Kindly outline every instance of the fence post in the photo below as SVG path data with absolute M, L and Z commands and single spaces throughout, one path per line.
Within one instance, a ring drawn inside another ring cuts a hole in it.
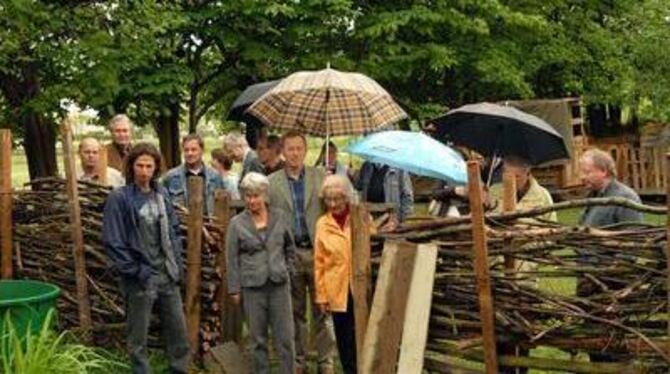
M 11 129 L 1 129 L 0 132 L 0 197 L 0 239 L 1 253 L 0 257 L 1 261 L 1 274 L 2 279 L 10 279 L 13 275 L 13 259 L 12 224 L 12 143 Z
M 479 303 L 479 310 L 482 327 L 482 331 L 484 346 L 484 357 L 486 374 L 495 374 L 498 372 L 494 317 L 493 310 L 493 302 L 490 281 L 488 256 L 487 241 L 485 226 L 479 163 L 476 161 L 468 161 L 468 176 L 469 200 L 471 211 L 473 243 L 474 245 L 475 257 L 474 261 Z
M 667 322 L 668 336 L 670 339 L 670 153 L 666 153 L 665 171 L 666 173 L 666 204 L 669 209 L 669 211 L 666 216 L 666 228 L 667 232 L 666 237 L 666 251 L 667 277 L 666 284 L 668 303 L 667 309 L 668 311 L 668 320 Z M 668 344 L 668 353 L 670 356 L 670 344 Z
M 516 208 L 517 198 L 516 196 L 517 192 L 516 179 L 513 173 L 508 170 L 504 170 L 503 175 L 503 212 L 513 212 Z M 511 273 L 516 269 L 514 256 L 505 255 L 504 258 L 505 270 Z M 505 248 L 511 248 L 511 239 L 505 242 Z
M 71 231 L 73 243 L 73 247 L 72 251 L 74 260 L 79 319 L 80 326 L 84 331 L 89 331 L 92 326 L 88 285 L 83 234 L 76 173 L 70 117 L 66 117 L 61 124 L 64 162 L 70 219 Z
M 186 261 L 187 270 L 186 273 L 186 299 L 185 308 L 189 341 L 193 353 L 199 352 L 199 337 L 201 310 L 201 302 L 200 298 L 201 294 L 202 252 L 203 208 L 204 201 L 203 190 L 204 192 L 203 178 L 197 177 L 188 177 L 188 196 L 187 250 Z
M 371 267 L 370 258 L 371 254 L 370 231 L 371 221 L 365 205 L 361 204 L 356 204 L 352 206 L 351 215 L 352 260 L 353 282 L 353 294 L 356 348 L 357 354 L 358 367 L 362 367 L 362 356 L 365 333 L 367 328 L 369 313 L 370 287 L 370 279 Z
M 107 148 L 101 145 L 99 149 L 99 154 L 98 173 L 97 171 L 98 177 L 98 183 L 105 186 L 108 185 L 107 174 L 108 161 Z

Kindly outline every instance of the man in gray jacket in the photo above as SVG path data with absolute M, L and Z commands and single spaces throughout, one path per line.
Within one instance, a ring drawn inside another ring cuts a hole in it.
M 637 203 L 641 202 L 639 195 L 629 187 L 616 180 L 616 172 L 615 163 L 610 154 L 598 149 L 590 149 L 581 156 L 579 163 L 581 175 L 584 184 L 590 192 L 589 197 L 622 197 Z M 584 226 L 601 227 L 621 223 L 634 223 L 643 221 L 643 216 L 639 211 L 619 206 L 600 206 L 586 207 L 581 216 L 579 223 Z M 586 297 L 601 291 L 601 286 L 584 277 L 578 277 L 577 282 L 577 296 Z M 595 352 L 590 354 L 590 361 L 595 362 L 609 362 L 614 361 L 613 357 L 606 352 Z M 622 289 L 625 285 L 616 282 L 601 280 L 610 290 Z M 589 259 L 585 253 L 579 261 L 592 265 L 598 259 Z M 626 260 L 625 256 L 622 260 Z
M 296 245 L 295 272 L 291 277 L 291 287 L 295 325 L 296 373 L 305 373 L 305 362 L 308 332 L 306 314 L 308 297 L 313 301 L 315 296 L 314 287 L 313 243 L 316 221 L 324 212 L 323 207 L 318 197 L 318 192 L 325 176 L 324 171 L 311 167 L 305 166 L 304 162 L 307 150 L 307 142 L 303 134 L 296 132 L 288 132 L 283 136 L 282 149 L 285 160 L 285 168 L 270 175 L 270 205 L 283 211 L 286 219 L 290 219 Z M 322 374 L 333 373 L 333 360 L 335 344 L 334 331 L 331 316 L 325 313 L 321 313 L 316 305 L 312 304 L 311 309 L 316 330 L 316 341 L 319 369 Z

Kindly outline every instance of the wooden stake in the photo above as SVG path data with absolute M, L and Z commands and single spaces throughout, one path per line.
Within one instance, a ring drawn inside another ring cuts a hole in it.
M 668 310 L 668 316 L 670 316 L 670 213 L 666 215 L 666 226 L 667 230 L 666 243 L 666 260 L 668 275 L 666 286 L 667 292 L 668 302 L 667 306 Z M 666 203 L 668 208 L 670 208 L 670 153 L 666 153 L 666 161 L 665 165 L 666 169 Z M 668 320 L 668 336 L 670 339 L 670 317 Z M 668 345 L 668 355 L 670 355 L 670 345 Z M 670 373 L 670 368 L 668 372 Z
M 355 333 L 357 356 L 357 367 L 362 367 L 362 357 L 363 347 L 369 314 L 370 286 L 370 277 L 371 271 L 370 254 L 371 250 L 370 237 L 370 218 L 365 205 L 360 204 L 352 205 L 351 216 L 352 260 L 353 281 L 352 294 L 354 306 Z
M 66 178 L 66 186 L 68 195 L 70 216 L 70 221 L 73 245 L 72 251 L 75 267 L 76 286 L 77 294 L 79 319 L 80 327 L 85 330 L 90 329 L 92 325 L 86 266 L 85 253 L 81 216 L 78 192 L 78 184 L 76 178 L 75 153 L 73 147 L 70 117 L 64 119 L 61 130 L 62 134 L 64 163 Z
M 516 179 L 513 173 L 509 170 L 505 170 L 503 174 L 503 212 L 513 212 L 516 208 L 517 199 L 516 196 L 517 192 Z M 511 256 L 504 256 L 505 269 L 509 271 L 514 271 L 516 268 L 515 263 L 515 259 Z M 505 243 L 505 246 L 509 248 L 511 245 L 511 240 Z
M 363 351 L 362 366 L 358 368 L 360 373 L 365 374 L 395 372 L 397 363 L 398 351 L 406 309 L 407 299 L 417 251 L 416 244 L 411 244 L 407 242 L 386 242 L 384 248 L 367 330 L 365 336 Z
M 401 347 L 397 373 L 422 373 L 429 326 L 434 279 L 436 267 L 438 249 L 436 244 L 420 244 L 417 251 L 407 302 L 403 327 Z
M 214 215 L 221 229 L 221 236 L 219 242 L 220 251 L 217 255 L 216 261 L 216 265 L 220 272 L 222 277 L 220 286 L 216 296 L 216 303 L 222 306 L 222 313 L 221 334 L 223 342 L 234 341 L 240 343 L 242 331 L 242 315 L 240 306 L 233 304 L 228 296 L 228 289 L 226 267 L 226 233 L 231 215 L 230 196 L 226 191 L 222 189 L 215 190 L 214 201 Z
M 493 302 L 490 282 L 488 256 L 487 242 L 482 199 L 482 192 L 479 163 L 476 161 L 468 161 L 468 172 L 469 200 L 471 211 L 473 240 L 475 255 L 475 270 L 480 311 L 480 315 L 484 345 L 485 366 L 487 374 L 495 374 L 498 372 L 494 317 L 493 312 Z
M 0 223 L 1 271 L 0 269 L 2 279 L 11 279 L 13 275 L 12 224 L 12 147 L 12 141 L 11 130 L 7 129 L 0 129 L 0 136 Z
M 190 346 L 193 352 L 198 352 L 199 342 L 200 308 L 201 310 L 200 297 L 201 275 L 202 271 L 201 264 L 203 219 L 203 212 L 204 208 L 203 199 L 204 183 L 203 178 L 197 177 L 188 177 L 188 187 L 189 194 L 188 205 L 189 212 L 187 230 L 187 267 L 186 300 L 185 307 L 189 340 Z
M 108 185 L 107 175 L 108 161 L 107 148 L 101 145 L 99 151 L 98 177 L 98 182 L 103 185 Z

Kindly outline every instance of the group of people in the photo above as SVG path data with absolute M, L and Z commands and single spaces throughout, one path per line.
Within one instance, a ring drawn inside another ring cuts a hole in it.
M 312 320 L 319 373 L 334 373 L 336 348 L 344 373 L 357 373 L 352 288 L 350 206 L 357 199 L 370 202 L 395 204 L 396 223 L 383 229 L 392 229 L 412 214 L 414 204 L 411 180 L 406 172 L 389 166 L 365 162 L 357 173 L 337 162 L 337 147 L 331 143 L 321 151 L 326 168 L 304 165 L 309 145 L 303 133 L 295 132 L 260 137 L 257 151 L 250 148 L 242 135 L 234 132 L 224 136 L 221 148 L 213 149 L 211 167 L 204 164 L 205 143 L 199 135 L 191 134 L 181 140 L 184 163 L 165 172 L 160 152 L 150 143 L 132 144 L 132 125 L 126 116 L 120 114 L 109 123 L 113 142 L 106 146 L 108 156 L 107 183 L 115 187 L 107 198 L 103 218 L 103 240 L 106 250 L 121 278 L 120 285 L 127 310 L 128 346 L 133 373 L 149 373 L 150 367 L 147 358 L 147 337 L 152 308 L 158 305 L 170 369 L 174 372 L 188 372 L 189 351 L 179 283 L 183 278 L 183 251 L 174 204 L 184 204 L 188 199 L 188 177 L 203 177 L 205 214 L 214 213 L 214 190 L 223 189 L 244 201 L 245 210 L 231 219 L 226 236 L 228 292 L 233 303 L 241 303 L 248 329 L 253 373 L 269 373 L 268 340 L 270 330 L 282 373 L 304 373 L 307 367 L 308 320 Z M 598 150 L 590 150 L 581 157 L 580 166 L 585 184 L 594 196 L 621 196 L 640 202 L 634 191 L 616 180 L 614 163 L 610 155 Z M 509 157 L 503 167 L 516 176 L 518 208 L 538 207 L 552 204 L 551 195 L 532 177 L 530 164 L 521 159 Z M 642 217 L 632 210 L 620 207 L 598 206 L 586 209 L 580 222 L 585 225 L 602 226 L 625 221 L 639 221 Z M 80 142 L 81 180 L 98 181 L 100 172 L 96 162 L 101 146 L 95 139 L 87 138 Z M 580 278 L 578 293 L 589 293 L 590 280 Z M 489 192 L 492 208 L 502 189 L 494 185 Z M 230 170 L 235 162 L 242 164 L 239 177 Z M 542 218 L 556 221 L 554 213 Z
M 349 206 L 357 196 L 352 179 L 358 187 L 363 201 L 398 203 L 398 222 L 410 214 L 413 203 L 411 183 L 407 173 L 384 165 L 365 164 L 357 176 L 337 161 L 337 148 L 332 142 L 326 155 L 327 168 L 304 165 L 308 147 L 306 136 L 297 132 L 288 132 L 281 137 L 270 135 L 259 139 L 258 152 L 250 148 L 241 134 L 233 132 L 223 136 L 222 147 L 212 151 L 211 167 L 203 163 L 204 141 L 198 134 L 186 135 L 181 142 L 184 163 L 165 172 L 160 152 L 151 144 L 142 142 L 132 145 L 132 124 L 125 115 L 120 115 L 109 121 L 113 141 L 106 148 L 108 160 L 106 183 L 114 187 L 106 202 L 103 217 L 103 243 L 121 279 L 120 286 L 126 305 L 128 332 L 127 341 L 133 373 L 151 372 L 147 357 L 147 337 L 152 308 L 157 304 L 164 335 L 170 369 L 174 372 L 186 372 L 189 359 L 185 322 L 179 284 L 183 278 L 183 251 L 174 204 L 186 204 L 189 194 L 188 177 L 203 177 L 204 209 L 206 216 L 214 212 L 214 190 L 225 189 L 233 199 L 242 198 L 246 208 L 230 221 L 226 238 L 228 292 L 233 302 L 241 303 L 248 328 L 253 371 L 259 373 L 269 372 L 268 333 L 272 329 L 272 339 L 280 361 L 281 372 L 294 374 L 307 371 L 308 321 L 313 321 L 319 373 L 333 373 L 337 348 L 345 373 L 356 373 L 355 337 L 351 288 L 351 236 L 349 218 Z M 101 181 L 99 166 L 100 144 L 94 138 L 84 138 L 80 143 L 81 171 L 79 176 L 81 180 Z M 242 164 L 239 177 L 230 170 L 234 162 Z

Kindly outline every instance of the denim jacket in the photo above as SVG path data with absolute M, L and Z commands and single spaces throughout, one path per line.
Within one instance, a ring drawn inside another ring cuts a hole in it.
M 414 200 L 411 180 L 408 173 L 400 169 L 389 167 L 384 178 L 384 186 L 385 202 L 395 204 L 397 211 L 399 221 L 401 222 L 410 215 L 412 214 Z M 355 184 L 356 189 L 360 191 L 362 200 L 365 200 L 374 170 L 374 164 L 370 162 L 365 162 L 362 166 L 357 180 Z
M 188 193 L 186 173 L 186 169 L 184 163 L 168 171 L 162 179 L 161 182 L 165 188 L 172 203 L 176 204 L 180 204 L 187 207 L 188 203 Z M 226 189 L 225 183 L 220 174 L 213 169 L 203 165 L 205 176 L 204 180 L 205 198 L 205 215 L 209 215 L 213 214 L 214 202 L 214 191 L 217 189 Z
M 105 249 L 116 270 L 120 273 L 123 279 L 145 284 L 151 275 L 151 265 L 144 248 L 139 230 L 139 207 L 140 201 L 139 197 L 142 193 L 134 183 L 114 189 L 109 195 L 105 204 L 103 216 L 102 238 Z M 183 260 L 182 256 L 183 246 L 179 231 L 179 220 L 164 188 L 156 184 L 157 192 L 165 201 L 166 213 L 168 217 L 170 239 L 172 243 L 171 247 L 179 269 L 183 269 Z

